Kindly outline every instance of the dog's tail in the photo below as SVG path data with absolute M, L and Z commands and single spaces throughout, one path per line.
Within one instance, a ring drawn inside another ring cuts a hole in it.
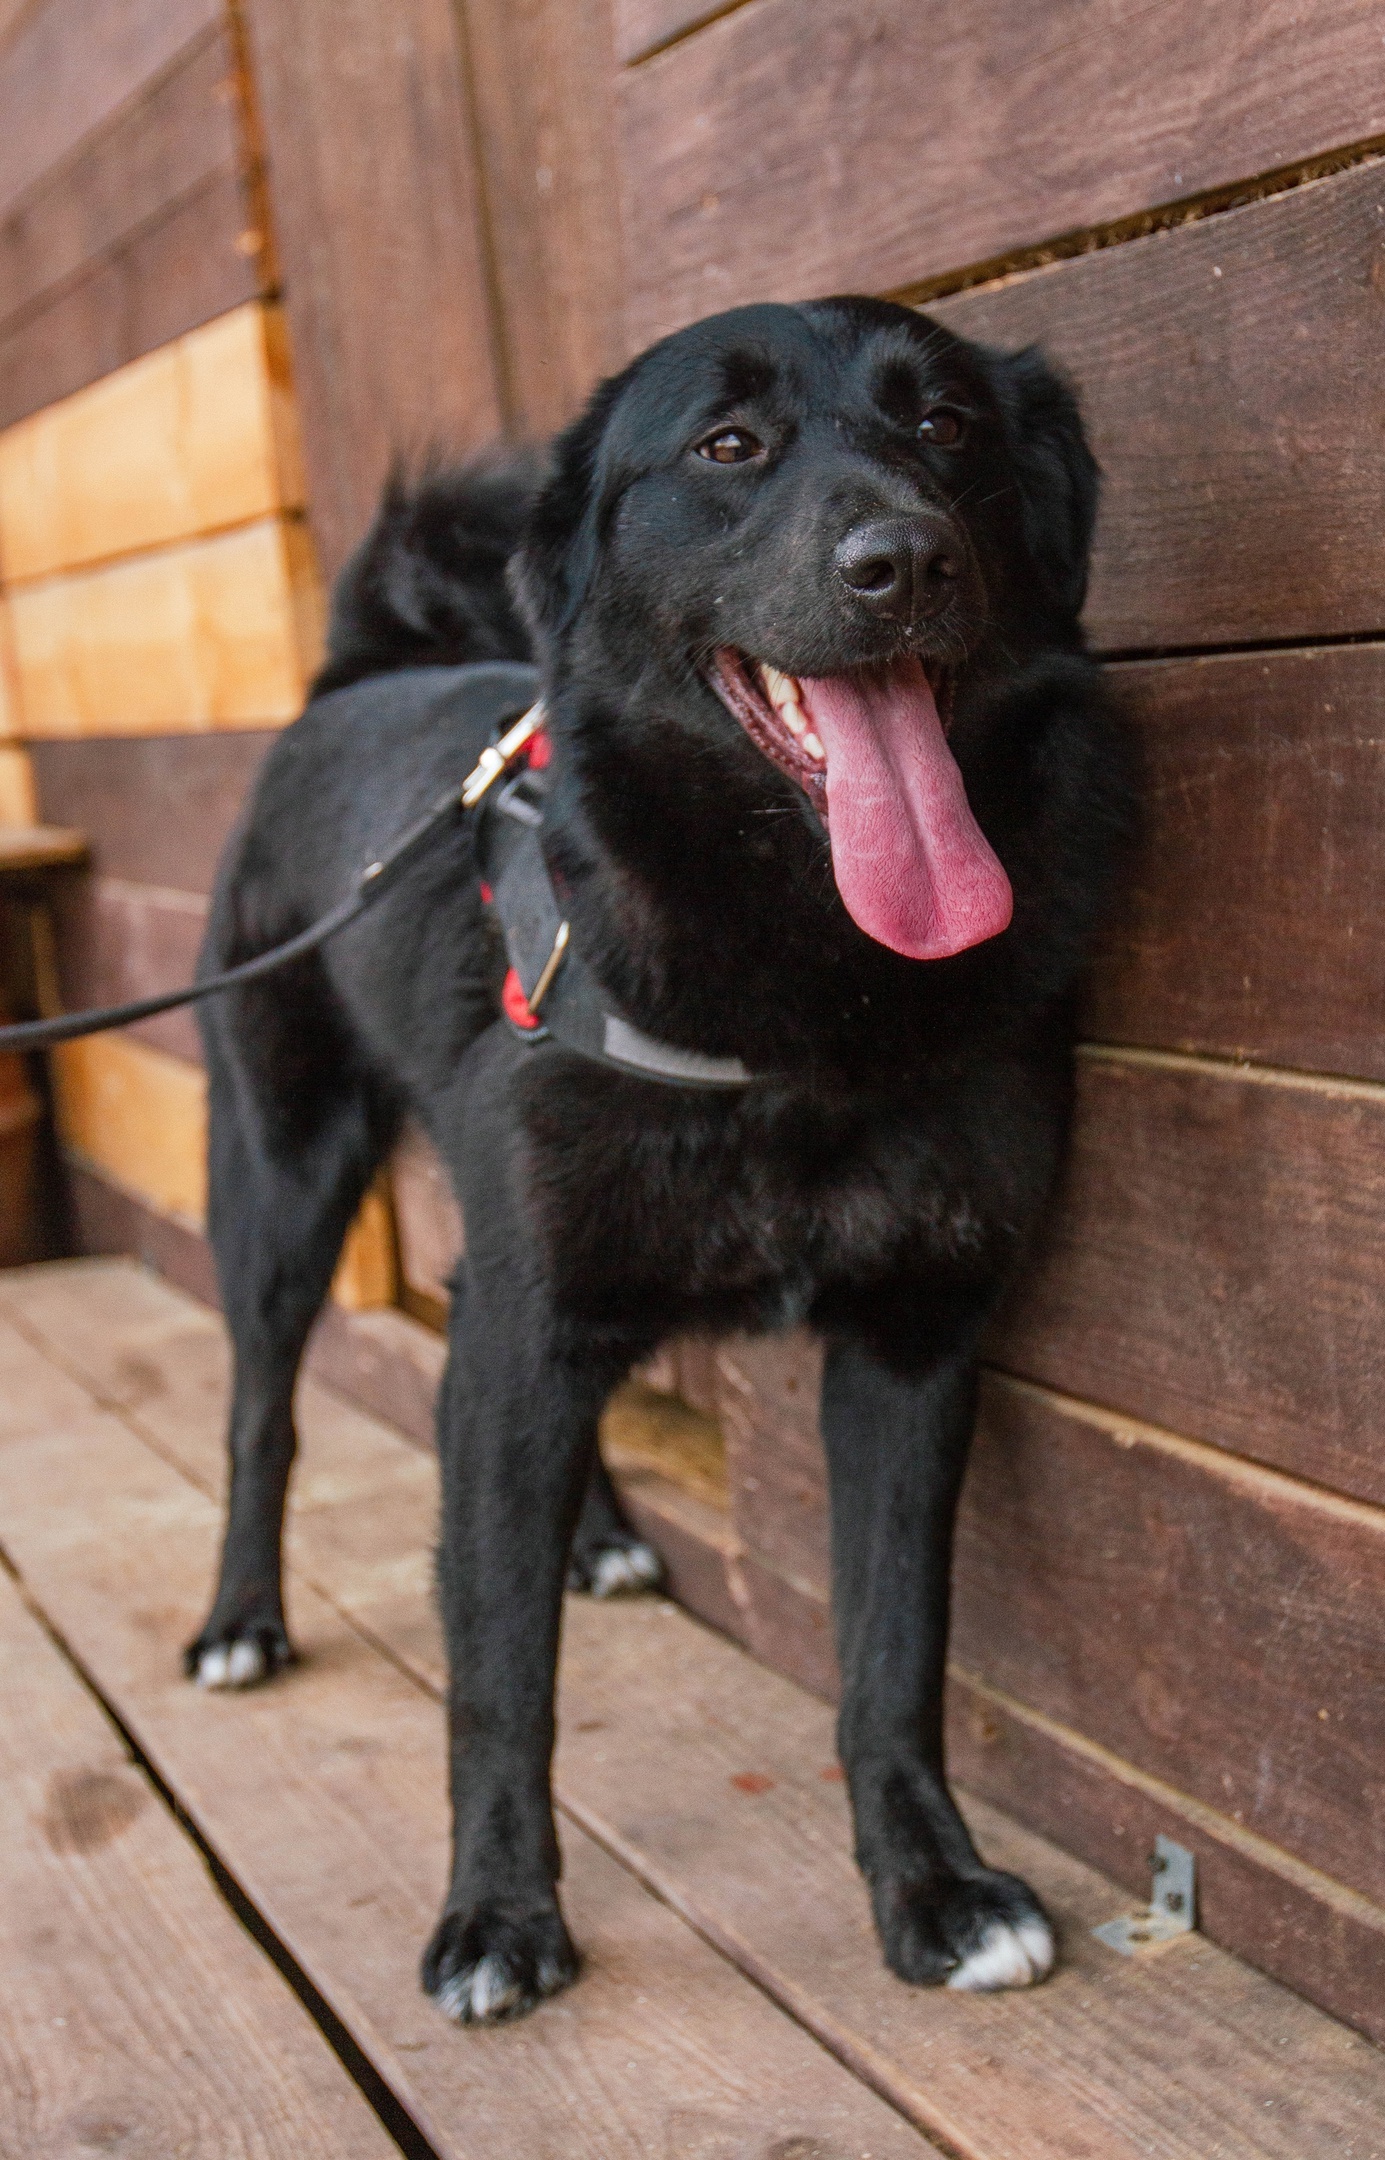
M 540 462 L 534 453 L 505 450 L 457 467 L 432 463 L 413 479 L 397 468 L 388 481 L 371 529 L 341 572 L 333 596 L 325 662 L 312 686 L 315 696 L 373 675 L 423 666 L 531 658 L 529 640 L 507 586 L 504 568 L 517 543 L 540 478 Z

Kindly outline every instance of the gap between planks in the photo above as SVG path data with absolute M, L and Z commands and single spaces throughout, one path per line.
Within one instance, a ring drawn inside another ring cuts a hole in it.
M 1063 1925 L 1064 1969 L 1035 1994 L 986 1999 L 911 1992 L 882 1972 L 850 1853 L 844 1799 L 831 1759 L 830 1712 L 679 1613 L 651 1604 L 613 1610 L 572 1601 L 566 1627 L 558 1784 L 563 1808 L 701 1934 L 747 1965 L 776 2002 L 838 2048 L 860 2078 L 882 2083 L 913 2122 L 975 2160 L 1122 2160 L 1155 2153 L 1162 2160 L 1305 2160 L 1385 2150 L 1385 2062 L 1365 2041 L 1196 1937 L 1147 1968 L 1092 1944 L 1088 1928 L 1129 1901 L 1109 1884 L 982 1806 L 970 1810 L 987 1855 L 1036 1878 Z M 315 1580 L 356 1631 L 367 1630 L 417 1686 L 439 1689 L 442 1652 L 427 1595 L 434 1484 L 428 1459 L 386 1428 L 309 1387 L 302 1394 L 305 1459 L 290 1542 L 300 1583 Z M 85 1391 L 203 1491 L 218 1484 L 226 1355 L 216 1319 L 124 1263 L 77 1263 L 0 1278 L 0 1301 L 53 1360 L 81 1374 Z M 229 1707 L 249 1728 L 273 1718 L 273 1692 Z M 299 1630 L 315 1631 L 316 1592 L 303 1588 Z M 735 1779 L 756 1772 L 754 1797 Z
M 1156 234 L 1170 232 L 1245 207 L 1267 201 L 1381 158 L 1385 151 L 1385 136 L 1375 135 L 1322 154 L 1185 197 L 1177 198 L 1094 226 L 1074 229 L 1025 248 L 909 284 L 888 295 L 899 304 L 921 308 L 954 295 L 995 289 L 1013 281 L 1060 267 L 1067 262 Z
M 299 1578 L 293 1600 L 309 1663 L 280 1687 L 236 1700 L 201 1697 L 176 1677 L 168 1634 L 193 1624 L 216 1540 L 216 1510 L 109 1407 L 111 1388 L 79 1387 L 60 1363 L 33 1352 L 30 1330 L 0 1328 L 0 1488 L 6 1532 L 31 1590 L 297 1969 L 328 2002 L 438 2155 L 477 2160 L 499 2150 L 530 2160 L 638 2160 L 665 2151 L 671 2160 L 762 2160 L 792 2152 L 839 2160 L 910 2160 L 927 2142 L 575 1829 L 564 1838 L 569 1909 L 589 1960 L 583 1986 L 520 2027 L 458 2035 L 419 1994 L 414 1965 L 445 1877 L 446 1825 L 442 1724 L 417 1677 L 378 1657 L 348 1620 Z M 150 1373 L 148 1330 L 127 1330 L 123 1385 Z M 134 1609 L 127 1548 L 143 1545 Z M 324 1479 L 340 1496 L 349 1464 Z
M 1145 1447 L 1191 1465 L 1233 1487 L 1271 1504 L 1277 1501 L 1315 1508 L 1319 1513 L 1378 1538 L 1385 1534 L 1385 1507 L 1350 1497 L 1295 1473 L 1256 1462 L 1221 1445 L 1189 1438 L 1128 1413 L 1070 1395 L 1044 1382 L 1034 1381 L 993 1361 L 986 1367 L 1001 1387 L 1015 1395 L 1042 1404 L 1083 1425 L 1099 1430 L 1121 1448 Z
M 1385 1082 L 1280 1067 L 1227 1056 L 1098 1042 L 1079 1043 L 1076 1055 L 1087 1062 L 1123 1065 L 1149 1070 L 1165 1071 L 1228 1082 L 1240 1082 L 1324 1096 L 1335 1101 L 1385 1104 Z
M 0 2141 L 8 2152 L 55 2153 L 99 2148 L 279 2160 L 384 2160 L 397 2150 L 315 2028 L 222 1902 L 186 1838 L 124 1751 L 103 1712 L 8 1572 L 0 1567 L 0 1824 Z
M 1141 1793 L 1172 1818 L 1190 1822 L 1212 1840 L 1235 1849 L 1270 1878 L 1280 1877 L 1323 1905 L 1378 1933 L 1381 1927 L 1381 1909 L 1365 1896 L 1195 1798 L 1141 1769 L 1093 1739 L 1002 1690 L 958 1662 L 949 1661 L 948 1673 L 1009 1719 L 1028 1727 L 1066 1752 L 1085 1760 L 1112 1782 Z

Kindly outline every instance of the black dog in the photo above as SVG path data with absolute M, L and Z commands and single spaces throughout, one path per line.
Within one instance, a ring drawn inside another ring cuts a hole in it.
M 423 1979 L 452 2016 L 485 2020 L 528 2008 L 578 1970 L 558 1904 L 549 1776 L 560 1601 L 571 1549 L 588 1579 L 611 1552 L 643 1563 L 594 1457 L 600 1408 L 627 1370 L 673 1332 L 812 1326 L 827 1343 L 822 1423 L 830 1469 L 842 1756 L 886 1960 L 906 1980 L 992 1988 L 1040 1980 L 1052 1962 L 1051 1930 L 1027 1886 L 980 1861 L 944 1784 L 941 1718 L 952 1524 L 973 1416 L 977 1341 L 1050 1190 L 1068 1115 L 1074 988 L 1128 823 L 1125 756 L 1078 632 L 1097 482 L 1073 398 L 1033 351 L 1005 358 L 889 303 L 844 299 L 741 309 L 673 335 L 605 385 L 559 442 L 539 493 L 503 469 L 395 489 L 338 595 L 329 662 L 306 714 L 274 747 L 221 877 L 206 964 L 243 959 L 311 922 L 542 688 L 552 746 L 541 845 L 579 967 L 631 1042 L 709 1060 L 707 1084 L 675 1084 L 566 1049 L 500 991 L 506 963 L 476 861 L 474 826 L 457 822 L 374 912 L 312 960 L 208 1009 L 212 1234 L 236 1356 L 230 1520 L 219 1596 L 188 1664 L 209 1685 L 255 1680 L 287 1659 L 278 1565 L 296 1364 L 351 1216 L 409 1107 L 449 1162 L 468 1228 L 439 1417 L 443 1494 L 440 1582 L 449 1653 L 455 1870 Z M 537 675 L 503 578 L 514 543 L 513 592 L 538 649 Z

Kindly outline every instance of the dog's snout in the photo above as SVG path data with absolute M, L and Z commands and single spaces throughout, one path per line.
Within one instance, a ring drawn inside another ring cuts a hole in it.
M 853 527 L 838 545 L 833 559 L 836 573 L 856 601 L 878 616 L 899 621 L 919 621 L 940 613 L 951 599 L 962 562 L 955 536 L 941 519 L 912 516 L 869 520 Z

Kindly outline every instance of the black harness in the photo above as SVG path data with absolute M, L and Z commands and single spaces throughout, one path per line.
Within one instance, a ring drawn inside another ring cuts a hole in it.
M 659 1041 L 646 1034 L 621 1014 L 576 950 L 544 859 L 540 833 L 546 784 L 544 767 L 533 761 L 487 801 L 476 845 L 483 875 L 482 894 L 501 928 L 509 965 L 501 1005 L 514 1034 L 530 1045 L 550 1040 L 606 1065 L 673 1084 L 721 1088 L 742 1088 L 755 1078 L 737 1058 L 716 1057 Z
M 353 891 L 309 928 L 260 955 L 174 991 L 121 1004 L 0 1027 L 0 1051 L 27 1051 L 133 1023 L 265 977 L 324 945 L 392 888 L 437 835 L 466 813 L 478 813 L 476 849 L 483 876 L 482 896 L 500 926 L 510 967 L 502 994 L 503 1014 L 516 1035 L 530 1046 L 550 1040 L 593 1060 L 644 1077 L 682 1086 L 738 1088 L 755 1079 L 738 1059 L 712 1057 L 652 1039 L 621 1015 L 575 950 L 543 858 L 540 836 L 546 765 L 534 752 L 546 744 L 541 703 L 535 705 L 486 748 L 459 791 L 450 791 L 402 833 L 358 878 Z M 513 770 L 527 752 L 529 764 Z

